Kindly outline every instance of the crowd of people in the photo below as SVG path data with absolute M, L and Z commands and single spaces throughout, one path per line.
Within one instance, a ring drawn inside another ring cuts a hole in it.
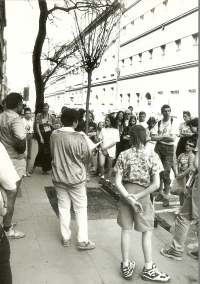
M 41 112 L 33 119 L 30 108 L 24 107 L 22 96 L 17 93 L 10 93 L 4 100 L 0 109 L 0 145 L 1 157 L 5 158 L 0 160 L 0 193 L 7 197 L 7 211 L 3 217 L 3 223 L 0 227 L 0 283 L 11 284 L 12 280 L 9 258 L 10 252 L 7 238 L 19 239 L 24 237 L 26 233 L 16 230 L 16 223 L 12 221 L 16 197 L 23 177 L 31 177 L 37 167 L 41 167 L 43 175 L 47 175 L 50 170 L 52 179 L 58 197 L 59 219 L 63 245 L 68 248 L 71 239 L 70 220 L 71 220 L 70 211 L 72 202 L 78 227 L 78 249 L 82 250 L 95 249 L 95 244 L 88 238 L 87 201 L 86 182 L 90 180 L 90 174 L 99 176 L 99 183 L 113 186 L 110 180 L 114 170 L 116 188 L 120 194 L 119 208 L 117 222 L 121 229 L 121 251 L 122 255 L 121 270 L 124 278 L 129 279 L 133 276 L 135 262 L 129 260 L 130 237 L 134 224 L 134 229 L 142 233 L 142 246 L 145 263 L 142 272 L 142 279 L 152 281 L 165 283 L 170 281 L 170 276 L 159 271 L 152 259 L 151 237 L 154 226 L 154 206 L 150 194 L 155 191 L 160 190 L 154 201 L 163 202 L 163 207 L 168 207 L 170 202 L 170 191 L 180 195 L 180 201 L 181 207 L 175 222 L 175 231 L 170 249 L 161 249 L 162 256 L 181 261 L 184 245 L 191 222 L 198 219 L 198 118 L 192 118 L 189 111 L 183 111 L 183 121 L 178 128 L 171 115 L 171 108 L 168 104 L 161 107 L 162 120 L 158 120 L 152 116 L 147 118 L 144 110 L 137 114 L 133 112 L 133 107 L 129 106 L 125 111 L 120 110 L 117 114 L 107 114 L 104 121 L 95 122 L 95 115 L 91 110 L 88 114 L 88 133 L 86 133 L 86 113 L 84 109 L 75 110 L 64 106 L 59 117 L 49 113 L 49 105 L 45 102 Z M 32 156 L 32 138 L 37 140 L 38 150 L 32 169 L 28 169 L 30 160 Z M 198 260 L 198 251 L 188 253 L 192 257 Z M 174 173 L 174 181 L 171 180 L 170 173 L 172 169 Z M 95 168 L 94 157 L 97 156 L 97 167 Z M 178 136 L 180 138 L 176 148 L 175 141 Z M 9 166 L 1 169 L 4 164 Z

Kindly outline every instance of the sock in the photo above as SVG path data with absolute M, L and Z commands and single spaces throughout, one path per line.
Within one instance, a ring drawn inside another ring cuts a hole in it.
M 3 230 L 7 232 L 10 230 L 11 226 L 5 227 L 4 225 Z
M 123 262 L 123 268 L 127 267 L 129 262 L 127 261 L 128 262 Z
M 152 262 L 148 263 L 145 263 L 145 269 L 151 269 L 152 267 Z
M 100 177 L 104 179 L 104 175 L 103 175 Z
M 110 180 L 106 179 L 107 182 L 110 182 L 108 181 Z

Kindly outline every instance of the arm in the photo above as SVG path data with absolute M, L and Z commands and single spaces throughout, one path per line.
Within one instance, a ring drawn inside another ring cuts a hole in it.
M 116 142 L 112 142 L 111 144 L 107 145 L 107 146 L 102 148 L 102 151 L 105 151 L 110 148 L 116 145 Z
M 136 201 L 149 194 L 153 192 L 159 188 L 160 184 L 160 179 L 159 172 L 156 172 L 153 176 L 153 183 L 148 187 L 143 190 L 143 191 L 136 194 L 131 194 L 131 195 Z
M 157 141 L 170 142 L 174 142 L 176 138 L 176 135 L 174 134 L 170 134 L 172 135 L 160 136 L 155 135 L 151 136 L 151 140 L 153 141 Z
M 39 122 L 36 122 L 36 129 L 40 139 L 41 144 L 42 143 L 44 143 L 43 137 L 42 137 L 39 126 Z
M 19 154 L 23 154 L 26 150 L 26 135 L 24 131 L 24 127 L 22 119 L 19 117 L 12 121 L 11 128 L 13 132 L 16 139 L 15 148 L 15 149 Z

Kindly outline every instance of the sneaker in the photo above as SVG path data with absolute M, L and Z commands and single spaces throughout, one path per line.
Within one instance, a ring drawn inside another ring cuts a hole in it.
M 77 248 L 78 248 L 82 250 L 90 250 L 95 248 L 95 244 L 93 243 L 89 240 L 86 242 L 78 242 Z
M 181 255 L 177 255 L 170 249 L 161 249 L 160 253 L 164 256 L 172 259 L 177 261 L 181 261 L 182 260 L 182 256 Z
M 192 252 L 194 251 L 189 251 L 188 254 L 191 258 L 198 260 L 198 251 Z
M 102 184 L 105 182 L 104 178 L 100 178 L 99 182 L 97 183 Z
M 129 261 L 128 266 L 127 266 L 123 268 L 123 262 L 121 262 L 121 270 L 123 274 L 123 277 L 126 279 L 131 279 L 133 275 L 133 273 L 135 266 L 136 266 L 134 261 Z
M 170 276 L 164 273 L 158 271 L 158 270 L 155 264 L 153 264 L 151 269 L 146 269 L 144 266 L 142 273 L 142 277 L 141 275 L 142 280 L 158 282 L 159 283 L 166 283 L 170 281 Z
M 70 243 L 70 239 L 67 240 L 63 239 L 62 238 L 62 243 L 64 247 L 69 247 Z
M 21 232 L 15 229 L 15 228 L 11 226 L 12 227 L 8 230 L 10 231 L 5 232 L 7 231 L 4 231 L 8 239 L 19 239 L 25 237 L 25 233 L 23 232 Z
M 91 167 L 90 172 L 94 172 L 96 170 L 95 167 Z
M 88 183 L 90 180 L 90 178 L 88 174 L 86 180 Z
M 168 198 L 164 198 L 163 201 L 163 207 L 169 207 L 169 199 Z
M 159 193 L 155 199 L 156 202 L 163 201 L 164 197 L 164 195 L 160 194 Z

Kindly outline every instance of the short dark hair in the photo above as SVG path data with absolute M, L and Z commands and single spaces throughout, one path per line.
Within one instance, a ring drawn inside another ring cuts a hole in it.
M 61 109 L 61 114 L 66 108 L 67 110 L 67 106 L 63 106 Z
M 49 109 L 49 104 L 47 103 L 43 103 L 42 105 L 42 109 L 47 106 Z
M 183 111 L 183 116 L 185 114 L 189 117 L 191 118 L 191 113 L 190 112 L 186 110 L 187 111 Z
M 128 109 L 132 108 L 133 110 L 133 107 L 131 106 L 129 106 Z
M 171 107 L 168 105 L 166 104 L 162 106 L 161 109 L 161 113 L 162 113 L 164 108 L 169 108 L 171 111 Z
M 187 145 L 187 141 L 188 142 L 194 145 L 194 149 L 196 146 L 196 141 L 193 140 L 195 139 L 189 139 L 191 138 L 187 139 L 186 143 Z
M 147 122 L 148 126 L 149 125 L 152 123 L 156 124 L 157 122 L 155 118 L 156 117 L 150 117 Z
M 139 148 L 141 144 L 144 145 L 146 144 L 146 131 L 144 127 L 140 125 L 134 125 L 136 126 L 132 126 L 129 131 L 130 135 L 130 145 L 132 145 L 134 147 Z
M 78 122 L 79 116 L 79 114 L 77 110 L 69 108 L 68 108 L 64 110 L 61 115 L 61 120 L 62 124 L 66 127 L 68 127 L 72 126 L 74 122 Z
M 198 118 L 196 117 L 192 119 L 191 119 L 187 121 L 186 120 L 186 125 L 189 126 L 198 127 Z
M 28 107 L 26 108 L 24 108 L 24 114 L 28 111 L 32 112 L 30 111 L 32 110 Z
M 146 113 L 144 111 L 140 111 L 142 112 L 139 112 L 139 117 L 141 115 L 145 115 L 146 117 Z
M 12 109 L 10 110 L 17 108 L 19 103 L 20 103 L 24 100 L 23 99 L 22 95 L 21 95 L 18 93 L 13 92 L 11 93 L 7 96 L 6 95 L 5 101 L 7 109 Z

